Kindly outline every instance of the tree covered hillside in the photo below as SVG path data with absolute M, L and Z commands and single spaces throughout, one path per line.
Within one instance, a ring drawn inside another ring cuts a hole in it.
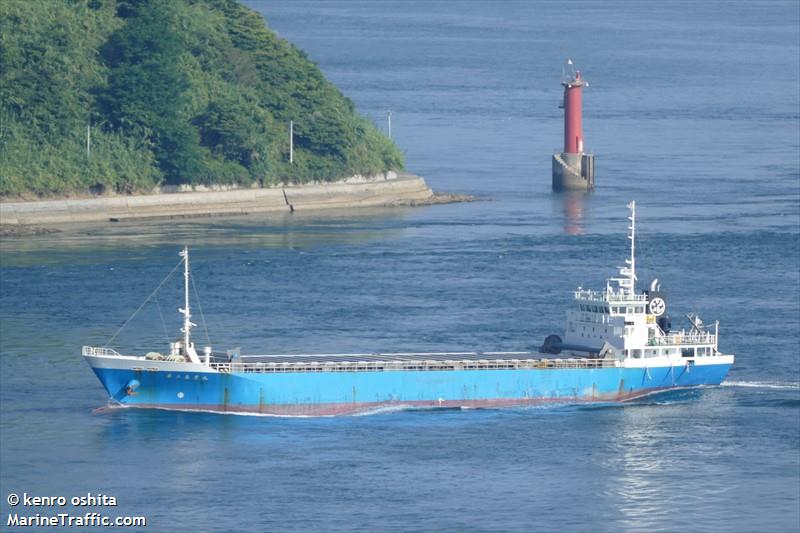
M 326 180 L 403 168 L 402 155 L 394 144 L 355 111 L 354 104 L 329 83 L 305 54 L 267 28 L 261 15 L 231 0 L 4 0 L 0 2 L 0 194 L 5 197 L 115 191 L 123 193 L 149 190 L 157 184 L 264 184 Z M 288 121 L 294 120 L 294 163 L 289 165 Z M 91 153 L 86 155 L 86 134 L 91 123 Z

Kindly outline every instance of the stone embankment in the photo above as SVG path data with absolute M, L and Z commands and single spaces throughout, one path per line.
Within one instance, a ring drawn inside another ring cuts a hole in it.
M 422 177 L 409 174 L 398 175 L 392 172 L 378 178 L 351 180 L 343 182 L 220 191 L 167 193 L 137 196 L 107 196 L 84 199 L 70 199 L 23 202 L 0 202 L 0 226 L 50 226 L 59 224 L 144 219 L 244 215 L 254 213 L 306 211 L 314 210 L 407 205 L 421 205 L 469 200 L 470 198 L 453 195 L 435 195 Z

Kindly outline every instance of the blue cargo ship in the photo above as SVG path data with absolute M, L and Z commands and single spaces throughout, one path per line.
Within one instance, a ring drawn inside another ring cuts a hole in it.
M 547 402 L 597 402 L 624 401 L 667 389 L 721 384 L 735 358 L 718 350 L 718 321 L 711 328 L 693 314 L 688 315 L 690 329 L 672 330 L 665 298 L 656 279 L 644 291 L 637 292 L 635 266 L 635 202 L 630 203 L 629 229 L 630 255 L 616 277 L 608 279 L 604 290 L 577 289 L 574 293 L 574 308 L 568 312 L 564 336 L 549 335 L 538 352 L 470 352 L 268 355 L 244 356 L 234 352 L 216 354 L 207 346 L 199 354 L 191 338 L 192 327 L 189 296 L 190 273 L 188 248 L 181 251 L 185 299 L 181 312 L 183 319 L 182 337 L 169 345 L 169 354 L 124 355 L 108 347 L 83 346 L 82 354 L 104 386 L 112 406 L 296 416 L 322 416 L 359 413 L 388 408 L 484 408 L 531 405 Z

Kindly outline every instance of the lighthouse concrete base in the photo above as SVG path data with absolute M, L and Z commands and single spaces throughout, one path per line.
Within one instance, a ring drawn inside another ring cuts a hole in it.
M 594 181 L 595 176 L 594 169 L 594 154 L 570 153 L 561 153 L 559 154 L 554 154 L 552 160 L 552 188 L 554 191 L 577 190 L 581 190 L 585 191 L 594 189 Z

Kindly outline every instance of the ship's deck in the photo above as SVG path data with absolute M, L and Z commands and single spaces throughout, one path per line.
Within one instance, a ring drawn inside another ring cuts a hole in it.
M 362 361 L 369 362 L 407 362 L 461 360 L 467 361 L 490 360 L 530 359 L 539 359 L 549 355 L 538 352 L 517 352 L 409 352 L 387 353 L 319 354 L 281 354 L 259 355 L 242 355 L 238 363 L 293 363 L 358 362 Z M 227 357 L 218 357 L 214 358 L 218 362 L 228 362 Z
M 618 361 L 614 359 L 593 359 L 570 354 L 565 358 L 548 358 L 546 354 L 535 352 L 426 352 L 420 353 L 329 354 L 243 356 L 232 361 L 215 357 L 210 366 L 220 372 L 233 373 L 327 372 L 419 371 L 541 369 L 548 368 L 601 368 L 618 366 Z

